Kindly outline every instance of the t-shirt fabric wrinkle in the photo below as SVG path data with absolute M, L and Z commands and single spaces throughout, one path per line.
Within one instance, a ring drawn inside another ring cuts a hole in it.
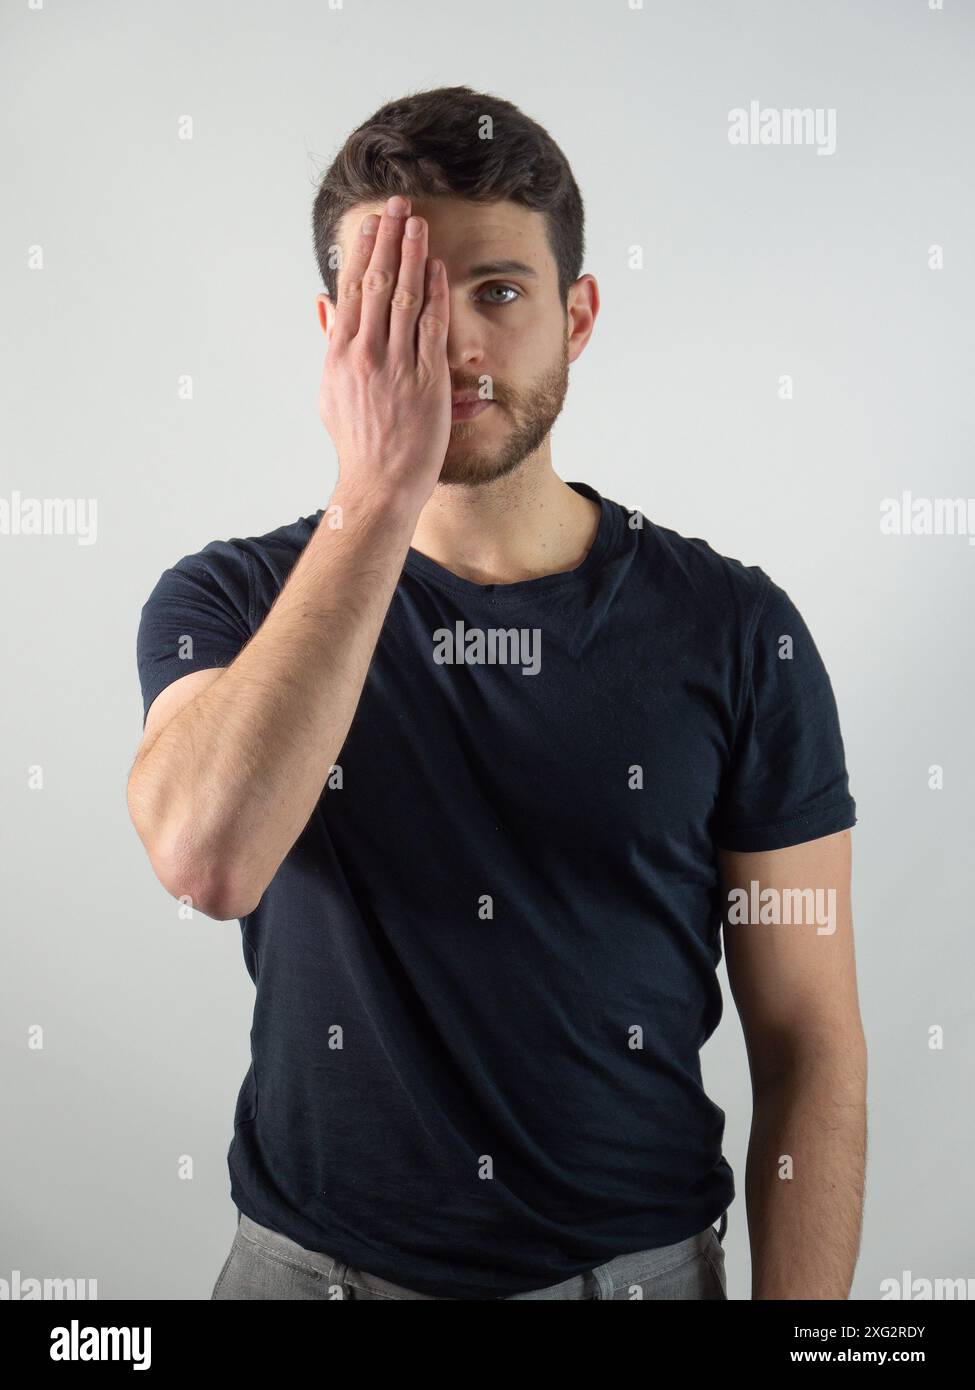
M 424 1294 L 498 1299 L 557 1283 L 623 1254 L 678 1242 L 714 1223 L 735 1198 L 734 1176 L 722 1153 L 724 1114 L 703 1089 L 699 1052 L 720 1021 L 721 907 L 717 852 L 780 849 L 849 828 L 856 822 L 832 685 L 809 630 L 789 596 L 765 574 L 605 498 L 584 482 L 569 485 L 601 507 L 596 539 L 576 569 L 507 585 L 468 582 L 411 548 L 394 592 L 348 735 L 309 821 L 242 929 L 243 960 L 256 987 L 249 1067 L 239 1091 L 228 1158 L 232 1199 L 249 1218 L 305 1246 Z M 143 608 L 136 647 L 145 718 L 157 694 L 189 671 L 229 665 L 262 622 L 324 514 L 321 510 L 261 536 L 213 542 L 164 571 Z

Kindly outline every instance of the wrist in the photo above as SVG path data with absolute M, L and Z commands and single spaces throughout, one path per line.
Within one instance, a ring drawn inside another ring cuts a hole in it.
M 402 487 L 392 486 L 382 480 L 367 483 L 343 481 L 340 476 L 325 510 L 327 518 L 332 509 L 341 509 L 338 515 L 340 528 L 377 525 L 403 532 L 411 538 L 426 500 L 405 492 Z

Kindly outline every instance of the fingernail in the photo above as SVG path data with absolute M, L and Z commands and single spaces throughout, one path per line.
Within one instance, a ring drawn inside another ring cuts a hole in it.
M 375 214 L 368 214 L 363 219 L 361 225 L 361 230 L 363 234 L 370 235 L 374 235 L 378 227 L 380 220 L 379 216 Z
M 405 234 L 408 239 L 417 239 L 421 235 L 422 225 L 420 219 L 412 216 L 407 221 L 405 227 Z
M 386 210 L 387 214 L 393 216 L 398 216 L 402 215 L 406 212 L 407 206 L 406 200 L 402 197 L 398 195 L 394 195 L 387 200 Z

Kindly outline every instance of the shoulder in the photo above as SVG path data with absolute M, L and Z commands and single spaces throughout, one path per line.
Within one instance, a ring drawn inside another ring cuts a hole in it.
M 176 561 L 173 567 L 190 571 L 197 570 L 245 569 L 252 563 L 293 564 L 312 535 L 318 520 L 317 513 L 281 525 L 263 534 L 212 540 L 198 550 L 186 554 Z
M 686 535 L 649 519 L 645 514 L 617 505 L 624 514 L 624 524 L 631 537 L 631 543 L 645 576 L 672 601 L 704 618 L 726 623 L 731 619 L 746 632 L 753 631 L 761 617 L 789 598 L 760 565 L 718 551 L 703 537 Z
M 254 610 L 273 601 L 314 531 L 318 518 L 316 513 L 281 525 L 262 534 L 215 539 L 179 557 L 160 576 L 156 589 L 175 583 L 199 587 L 201 591 L 223 598 L 243 613 L 253 616 Z

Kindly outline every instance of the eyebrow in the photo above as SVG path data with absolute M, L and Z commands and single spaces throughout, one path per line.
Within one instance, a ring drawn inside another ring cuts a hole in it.
M 511 259 L 501 259 L 492 261 L 484 262 L 468 267 L 466 273 L 460 277 L 462 283 L 487 276 L 509 274 L 538 279 L 538 274 L 531 266 L 519 261 Z

